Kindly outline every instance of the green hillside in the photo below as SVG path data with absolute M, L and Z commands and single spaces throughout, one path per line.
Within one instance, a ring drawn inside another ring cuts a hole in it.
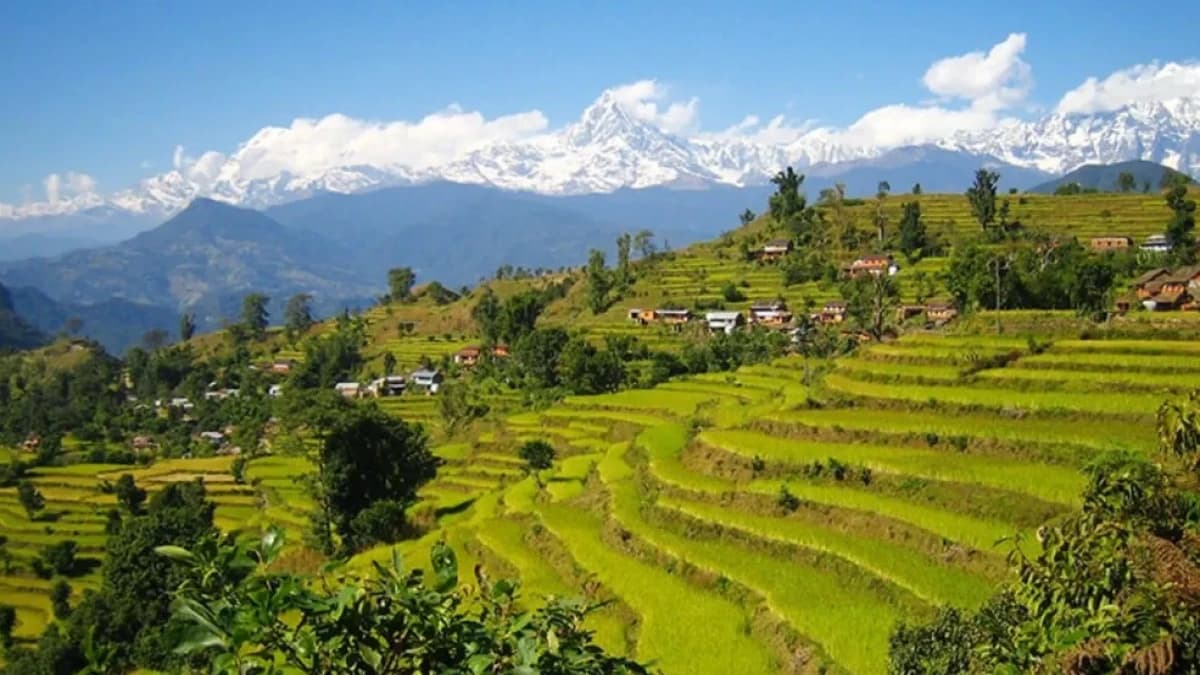
M 497 279 L 443 304 L 424 292 L 289 336 L 272 328 L 261 340 L 235 344 L 227 332 L 199 336 L 186 345 L 198 373 L 220 379 L 248 364 L 241 386 L 298 388 L 315 346 L 361 330 L 361 363 L 335 374 L 366 382 L 391 367 L 398 374 L 432 363 L 448 375 L 442 391 L 354 402 L 424 426 L 442 465 L 406 510 L 412 537 L 356 552 L 346 568 L 368 574 L 398 549 L 409 567 L 431 570 L 430 547 L 441 540 L 454 547 L 462 579 L 516 577 L 526 603 L 568 594 L 606 603 L 585 621 L 601 646 L 667 673 L 889 673 L 889 638 L 899 625 L 935 619 L 944 606 L 976 611 L 1014 577 L 1008 558 L 1031 559 L 1043 551 L 1038 528 L 1064 522 L 1084 505 L 1088 465 L 1114 451 L 1145 459 L 1157 458 L 1156 414 L 1162 402 L 1190 392 L 1200 374 L 1200 314 L 1136 312 L 1097 323 L 1072 310 L 975 312 L 934 330 L 918 320 L 893 327 L 898 338 L 859 344 L 856 331 L 825 328 L 830 348 L 797 353 L 783 337 L 714 338 L 694 323 L 680 330 L 628 321 L 628 309 L 666 306 L 746 308 L 755 300 L 783 298 L 797 311 L 841 297 L 844 288 L 832 279 L 787 285 L 779 264 L 749 261 L 745 255 L 779 233 L 766 216 L 715 241 L 648 255 L 632 264 L 631 282 L 598 313 L 590 310 L 587 271 Z M 126 472 L 153 495 L 170 483 L 203 480 L 222 531 L 257 532 L 276 524 L 288 534 L 282 566 L 316 576 L 325 558 L 306 537 L 317 502 L 300 477 L 313 471 L 318 438 L 267 424 L 262 449 L 237 463 L 232 456 L 169 457 L 131 464 L 69 462 L 31 467 L 28 477 L 48 503 L 36 519 L 20 505 L 15 486 L 0 488 L 0 522 L 13 565 L 0 576 L 0 603 L 16 607 L 18 644 L 30 645 L 54 619 L 49 580 L 34 574 L 32 561 L 51 543 L 74 539 L 83 558 L 100 560 L 106 545 L 106 514 L 117 502 L 110 485 Z M 513 357 L 470 370 L 452 364 L 461 348 L 486 342 L 477 308 L 490 292 L 502 308 L 511 298 L 537 297 L 539 331 L 568 330 L 542 354 L 568 372 L 564 354 L 590 354 L 571 334 L 598 350 L 579 377 L 602 378 L 603 357 L 625 349 L 620 380 L 585 394 L 565 381 L 537 389 L 528 383 L 542 364 L 527 355 L 531 325 L 513 343 Z M 1090 194 L 1069 197 L 1010 195 L 1010 218 L 1052 235 L 1124 234 L 1137 238 L 1162 232 L 1171 214 L 1158 195 Z M 928 228 L 952 251 L 978 231 L 965 198 L 957 195 L 891 195 L 882 210 L 895 229 L 905 201 L 918 200 Z M 946 291 L 947 255 L 902 262 L 896 280 L 903 303 Z M 519 449 L 536 439 L 553 445 L 553 466 L 532 476 Z M 868 235 L 875 203 L 847 203 L 853 225 Z M 72 577 L 73 601 L 101 583 L 98 567 Z M 24 357 L 21 373 L 45 371 L 48 351 Z M 287 389 L 281 401 L 262 403 L 275 416 L 295 415 Z M 267 361 L 294 361 L 287 376 L 260 373 Z M 870 249 L 869 242 L 857 250 L 830 251 L 834 267 Z M 478 410 L 457 418 L 452 403 L 459 394 Z M 71 458 L 80 442 L 72 431 L 62 441 Z M 29 458 L 12 440 L 7 459 Z M 220 417 L 202 406 L 197 417 Z

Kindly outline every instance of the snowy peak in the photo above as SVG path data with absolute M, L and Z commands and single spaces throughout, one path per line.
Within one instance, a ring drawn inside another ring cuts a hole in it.
M 582 194 L 664 185 L 693 187 L 716 183 L 742 186 L 762 183 L 786 164 L 828 177 L 894 158 L 893 148 L 858 145 L 845 133 L 835 129 L 815 129 L 774 143 L 731 134 L 684 137 L 660 129 L 641 108 L 627 106 L 618 93 L 608 89 L 583 111 L 579 119 L 556 132 L 485 145 L 437 166 L 412 167 L 384 157 L 384 161 L 364 161 L 349 149 L 326 159 L 323 169 L 296 173 L 283 167 L 264 176 L 260 159 L 268 153 L 274 139 L 289 130 L 277 127 L 263 128 L 228 157 L 213 151 L 191 159 L 177 153 L 176 168 L 107 197 L 89 191 L 49 202 L 16 206 L 0 204 L 0 219 L 19 219 L 82 212 L 99 208 L 158 217 L 173 214 L 197 197 L 208 197 L 235 205 L 260 208 L 307 197 L 320 192 L 352 193 L 431 180 L 443 180 L 548 194 Z M 931 145 L 966 158 L 987 157 L 1021 168 L 1061 174 L 1084 164 L 1106 164 L 1137 159 L 1160 163 L 1194 175 L 1200 173 L 1200 97 L 1134 104 L 1117 110 L 1084 114 L 1053 113 L 1029 122 L 1011 121 L 985 132 L 954 134 Z M 349 119 L 333 115 L 320 123 L 342 123 Z M 286 167 L 288 158 L 272 157 L 272 163 Z

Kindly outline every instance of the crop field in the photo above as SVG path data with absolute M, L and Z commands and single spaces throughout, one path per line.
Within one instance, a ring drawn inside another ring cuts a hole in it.
M 1009 573 L 1004 560 L 1017 534 L 1025 553 L 1037 551 L 1033 532 L 1041 523 L 1079 507 L 1086 462 L 1107 449 L 1149 453 L 1155 445 L 1153 416 L 1163 397 L 1190 387 L 1193 343 L 1149 339 L 1030 341 L 1022 337 L 945 336 L 924 333 L 873 346 L 821 368 L 809 386 L 802 384 L 804 362 L 796 356 L 738 370 L 673 380 L 654 389 L 570 398 L 550 408 L 500 416 L 497 427 L 450 447 L 453 458 L 425 492 L 457 494 L 469 506 L 446 514 L 426 538 L 400 546 L 417 564 L 437 536 L 463 546 L 466 558 L 523 580 L 525 598 L 570 594 L 611 601 L 590 623 L 604 645 L 674 672 L 886 672 L 887 635 L 898 620 L 929 616 L 937 604 L 977 607 Z M 516 449 L 530 439 L 545 439 L 559 452 L 553 467 L 534 478 L 524 473 Z M 1098 357 L 1128 359 L 1123 368 L 1090 367 Z M 364 561 L 384 554 L 375 549 L 360 556 Z

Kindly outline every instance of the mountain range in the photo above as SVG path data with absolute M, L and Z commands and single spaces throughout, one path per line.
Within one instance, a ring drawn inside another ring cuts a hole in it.
M 1143 190 L 1158 189 L 1168 175 L 1179 173 L 1172 169 L 1156 163 L 1141 160 L 1132 160 L 1108 165 L 1098 165 L 1090 164 L 1079 167 L 1053 180 L 1029 188 L 1029 192 L 1053 194 L 1060 186 L 1074 184 L 1084 189 L 1106 192 L 1115 192 L 1120 190 L 1119 178 L 1121 174 L 1126 173 L 1133 177 L 1133 190 Z
M 0 205 L 0 230 L 12 232 L 79 230 L 78 218 L 127 222 L 168 217 L 199 196 L 260 209 L 324 193 L 352 194 L 385 187 L 443 181 L 552 195 L 572 195 L 609 192 L 624 188 L 664 187 L 695 190 L 713 185 L 760 186 L 785 165 L 831 179 L 846 175 L 878 174 L 890 165 L 894 169 L 897 149 L 858 144 L 847 133 L 815 128 L 786 142 L 770 143 L 725 134 L 690 136 L 672 134 L 629 113 L 611 92 L 604 92 L 575 122 L 558 131 L 515 142 L 494 142 L 439 166 L 417 168 L 400 164 L 337 166 L 301 176 L 284 171 L 267 177 L 249 176 L 243 165 L 260 154 L 279 128 L 264 128 L 228 156 L 201 172 L 168 171 L 107 197 L 89 193 L 56 202 L 13 207 Z M 924 162 L 938 149 L 941 160 L 991 166 L 1003 175 L 1023 174 L 1012 186 L 1027 187 L 1085 164 L 1107 164 L 1134 159 L 1152 161 L 1191 173 L 1200 173 L 1200 96 L 1163 102 L 1137 103 L 1114 111 L 1094 114 L 1053 114 L 1031 121 L 1011 121 L 985 132 L 961 133 L 926 145 Z

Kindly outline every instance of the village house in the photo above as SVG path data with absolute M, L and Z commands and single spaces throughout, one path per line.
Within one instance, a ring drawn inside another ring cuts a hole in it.
M 733 333 L 738 327 L 744 323 L 744 318 L 741 312 L 733 311 L 715 311 L 706 313 L 705 318 L 708 329 L 713 332 L 722 332 L 728 334 Z
M 1160 234 L 1147 236 L 1139 248 L 1144 251 L 1158 253 L 1168 253 L 1171 249 L 1170 243 L 1166 235 Z
M 847 308 L 846 302 L 840 300 L 828 301 L 823 307 L 822 311 L 818 317 L 819 322 L 827 324 L 832 323 L 842 323 L 845 319 Z
M 892 277 L 900 271 L 898 265 L 890 254 L 886 255 L 880 254 L 861 257 L 852 262 L 846 269 L 848 278 L 855 279 L 865 274 L 879 276 L 885 274 Z
M 954 319 L 958 314 L 956 302 L 952 299 L 944 299 L 929 301 L 925 307 L 925 312 L 927 320 L 937 325 L 942 325 Z
M 176 408 L 187 411 L 194 409 L 194 405 L 187 397 L 175 397 L 170 399 L 167 405 L 170 407 Z
M 335 384 L 334 390 L 340 395 L 346 398 L 359 398 L 362 394 L 362 386 L 357 382 L 340 382 Z
M 790 239 L 776 239 L 767 242 L 758 252 L 757 256 L 759 260 L 766 262 L 776 261 L 784 257 L 793 250 L 793 245 Z
M 401 395 L 406 390 L 407 382 L 405 377 L 397 375 L 390 375 L 374 379 L 367 387 L 369 393 L 376 398 Z
M 277 374 L 289 374 L 294 366 L 295 365 L 295 361 L 288 359 L 278 360 L 272 363 L 269 368 L 270 371 Z
M 409 380 L 413 386 L 424 390 L 430 394 L 437 393 L 444 378 L 440 371 L 433 369 L 422 368 L 411 373 Z
M 668 325 L 674 325 L 679 326 L 687 323 L 691 320 L 692 316 L 690 311 L 686 309 L 670 309 L 658 309 L 654 311 L 661 322 Z
M 478 346 L 468 346 L 455 354 L 454 358 L 454 362 L 458 365 L 465 367 L 472 367 L 478 364 L 480 358 L 484 350 Z M 490 352 L 493 358 L 507 358 L 510 353 L 507 345 L 497 345 L 491 348 Z
M 1125 236 L 1101 236 L 1091 238 L 1089 247 L 1093 252 L 1116 251 L 1128 250 L 1133 244 L 1132 238 Z
M 201 439 L 206 441 L 215 447 L 219 447 L 225 444 L 226 435 L 219 431 L 202 431 L 199 435 Z
M 205 400 L 216 401 L 221 401 L 231 397 L 235 397 L 240 394 L 240 390 L 236 388 L 225 388 L 223 389 L 216 389 L 205 392 Z
M 151 451 L 157 448 L 157 444 L 152 437 L 145 435 L 136 435 L 131 440 L 131 447 L 134 452 L 139 454 Z
M 1136 278 L 1133 283 L 1133 296 L 1149 311 L 1190 310 L 1200 309 L 1200 265 L 1180 268 L 1173 271 L 1164 268 L 1156 268 L 1145 273 Z M 1131 304 L 1131 298 L 1122 298 L 1116 302 L 1118 310 L 1126 312 Z
M 657 314 L 655 310 L 649 309 L 632 308 L 628 310 L 628 320 L 639 325 L 645 325 L 653 323 L 657 320 Z
M 785 302 L 779 300 L 755 302 L 750 309 L 750 320 L 752 324 L 774 327 L 779 327 L 790 323 L 793 317 Z
M 280 384 L 272 384 L 268 389 L 268 396 L 272 398 L 277 398 L 283 395 L 283 386 Z
M 1144 273 L 1136 278 L 1133 282 L 1133 290 L 1139 300 L 1145 300 L 1152 297 L 1158 293 L 1162 286 L 1164 281 L 1170 274 L 1170 270 L 1166 268 L 1155 268 Z
M 903 322 L 915 316 L 918 316 L 924 313 L 926 309 L 924 305 L 914 304 L 903 304 L 896 309 L 896 320 L 899 322 Z
M 41 444 L 41 438 L 36 434 L 30 433 L 21 444 L 21 450 L 25 452 L 33 453 L 37 452 Z

